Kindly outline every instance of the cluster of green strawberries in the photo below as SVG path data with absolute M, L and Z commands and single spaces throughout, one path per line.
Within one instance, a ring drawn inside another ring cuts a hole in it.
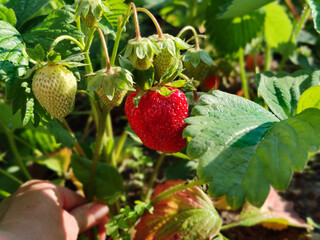
M 184 121 L 188 116 L 188 102 L 186 96 L 179 88 L 185 88 L 195 82 L 200 82 L 205 78 L 213 61 L 204 50 L 194 48 L 179 38 L 160 32 L 147 38 L 138 36 L 129 41 L 124 51 L 124 56 L 120 57 L 120 66 L 107 67 L 89 75 L 87 91 L 94 91 L 105 105 L 111 109 L 121 104 L 128 91 L 131 92 L 128 96 L 125 103 L 125 113 L 129 123 L 146 147 L 166 153 L 172 153 L 180 151 L 186 146 L 186 140 L 183 136 L 183 131 L 186 126 Z M 77 82 L 75 76 L 60 61 L 52 62 L 48 61 L 46 65 L 37 70 L 33 78 L 32 89 L 36 98 L 52 117 L 61 118 L 69 114 L 72 110 L 77 89 Z M 90 11 L 81 18 L 88 19 L 88 14 L 94 14 Z

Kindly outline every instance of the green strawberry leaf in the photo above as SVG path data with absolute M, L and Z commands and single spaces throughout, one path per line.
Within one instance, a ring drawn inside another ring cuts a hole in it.
M 33 48 L 35 49 L 27 48 L 26 51 L 29 57 L 38 62 L 40 62 L 44 61 L 45 56 L 45 52 L 41 45 L 39 44 L 38 44 Z
M 1 103 L 0 101 L 0 113 L 1 111 L 0 118 L 0 131 L 1 133 L 3 129 L 2 128 L 4 127 L 10 129 L 14 129 L 18 128 L 22 126 L 20 114 L 19 112 L 14 114 L 12 114 L 12 111 L 10 107 L 4 103 Z
M 265 19 L 265 13 L 261 11 L 256 11 L 249 14 L 245 15 L 241 17 L 237 17 L 233 19 L 216 19 L 209 21 L 207 21 L 205 25 L 209 35 L 209 41 L 211 41 L 220 55 L 226 54 L 230 54 L 238 52 L 240 48 L 244 48 L 248 44 L 261 33 L 262 29 Z M 212 5 L 208 7 L 207 15 L 207 19 L 211 19 L 213 14 L 215 10 Z
M 234 209 L 240 208 L 246 199 L 255 206 L 260 207 L 266 199 L 271 184 L 275 189 L 284 190 L 290 182 L 292 171 L 301 171 L 304 167 L 307 160 L 309 151 L 316 151 L 320 144 L 320 109 L 308 109 L 293 117 L 280 121 L 272 114 L 258 104 L 237 96 L 216 90 L 208 94 L 200 95 L 199 103 L 193 108 L 191 117 L 184 120 L 188 125 L 184 131 L 184 137 L 191 137 L 186 153 L 193 159 L 199 159 L 198 175 L 201 180 L 210 182 L 209 191 L 215 197 L 226 195 L 227 202 Z
M 25 74 L 28 64 L 28 60 L 24 57 L 23 52 L 25 52 L 25 46 L 21 37 L 18 31 L 8 23 L 0 20 L 0 81 L 5 81 L 7 89 L 6 90 L 6 94 L 8 99 L 13 99 L 15 96 L 13 89 L 13 86 L 17 79 Z
M 293 30 L 293 27 L 290 19 L 284 8 L 278 4 L 273 3 L 265 6 L 265 12 L 264 33 L 265 40 L 269 46 L 284 54 L 286 51 L 290 51 L 294 45 L 293 41 L 291 41 L 291 44 L 288 48 L 288 44 L 291 39 L 291 35 Z
M 313 86 L 305 91 L 301 96 L 298 102 L 297 108 L 297 112 L 298 114 L 305 110 L 306 109 L 311 108 L 315 108 L 320 109 L 320 86 Z
M 210 239 L 215 236 L 216 236 L 220 229 L 222 221 L 214 207 L 210 198 L 198 187 L 193 187 L 174 193 L 154 204 L 154 209 L 152 214 L 148 212 L 145 213 L 135 227 L 136 231 L 133 240 L 146 239 L 155 239 L 159 240 L 176 239 L 191 239 L 195 240 Z M 153 199 L 161 193 L 171 188 L 180 184 L 184 184 L 185 182 L 181 180 L 170 180 L 165 182 L 165 184 L 159 185 L 154 189 Z
M 17 22 L 16 26 L 18 30 L 22 25 L 35 16 L 38 11 L 44 6 L 50 2 L 50 0 L 10 0 L 4 5 L 8 8 L 9 8 L 13 9 L 17 17 Z
M 275 0 L 258 0 L 260 1 L 252 0 L 214 0 L 212 4 L 215 8 L 219 10 L 218 15 L 217 13 L 218 18 L 223 19 L 239 17 L 244 15 L 249 14 L 269 3 L 273 2 Z
M 119 198 L 124 191 L 123 180 L 122 176 L 119 173 L 115 168 L 109 165 L 104 162 L 99 162 L 97 166 L 95 177 L 94 191 L 93 192 L 95 197 L 99 198 L 98 199 L 111 204 L 112 203 Z M 77 155 L 72 155 L 71 164 L 72 168 L 77 179 L 83 184 L 85 192 L 88 192 L 88 187 L 90 176 L 90 171 L 87 170 L 91 168 L 92 162 L 88 159 L 84 158 Z
M 132 73 L 133 74 L 135 83 L 141 88 L 141 89 L 146 90 L 150 89 L 153 85 L 154 77 L 154 68 L 152 65 L 149 69 L 140 71 L 142 70 L 135 69 Z
M 51 45 L 54 40 L 58 37 L 62 35 L 69 35 L 77 39 L 84 37 L 83 33 L 77 29 L 77 27 L 72 24 L 74 21 L 72 15 L 69 11 L 63 10 L 55 10 L 43 20 L 40 24 L 33 28 L 28 32 L 23 34 L 23 38 L 26 43 L 31 46 L 35 46 L 40 43 L 41 45 L 47 53 Z M 61 42 L 55 47 L 55 51 L 59 52 L 63 59 L 74 53 L 79 51 L 79 48 L 68 40 L 66 40 Z
M 1 6 L 3 7 L 0 7 L 0 20 L 10 23 L 13 26 L 15 26 L 17 21 L 15 13 L 13 10 L 14 9 L 9 9 L 5 7 Z
M 279 73 L 275 75 L 270 72 L 266 72 L 257 76 L 256 83 L 258 87 L 258 91 L 274 114 L 281 119 L 285 119 L 288 117 L 292 117 L 296 112 L 297 104 L 300 97 L 303 92 L 310 87 L 316 85 L 320 85 L 320 71 L 316 71 L 312 73 L 305 71 L 299 71 L 292 74 L 283 73 Z
M 310 0 L 306 2 L 309 4 L 309 5 L 311 9 L 312 13 L 312 15 L 314 23 L 314 27 L 319 33 L 320 31 L 320 5 L 319 1 L 315 0 Z
M 110 12 L 104 12 L 104 14 L 103 15 L 110 24 L 114 31 L 116 30 L 119 17 L 125 15 L 126 11 L 127 11 L 128 7 L 124 2 L 124 0 L 108 0 L 107 2 L 110 8 Z
M 58 120 L 53 120 L 48 122 L 43 120 L 40 121 L 55 138 L 57 142 L 57 143 L 61 143 L 63 146 L 68 147 L 70 148 L 74 146 L 76 139 L 72 136 L 71 136 L 69 132 L 62 127 L 60 123 L 58 123 Z

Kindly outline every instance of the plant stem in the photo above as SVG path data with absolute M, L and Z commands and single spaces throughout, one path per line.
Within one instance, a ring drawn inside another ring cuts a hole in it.
M 133 10 L 133 11 L 135 22 L 136 38 L 136 39 L 140 39 L 141 37 L 140 28 L 138 18 L 138 16 L 135 4 L 132 1 L 131 4 L 130 4 Z
M 116 37 L 110 62 L 111 66 L 114 66 L 116 57 L 117 55 L 118 50 L 121 37 L 124 27 L 132 13 L 131 12 L 131 5 L 128 6 L 127 12 L 122 21 L 121 22 L 121 18 L 119 18 L 118 23 L 118 25 Z
M 108 138 L 112 140 L 113 143 L 114 141 L 113 131 L 112 124 L 112 123 L 110 111 L 109 109 L 108 114 L 106 120 L 106 129 Z M 115 152 L 113 149 L 110 157 L 111 159 L 111 163 L 113 167 L 117 168 L 117 162 L 115 156 Z
M 0 125 L 3 129 L 5 134 L 6 135 L 10 146 L 15 159 L 20 169 L 23 173 L 26 179 L 28 180 L 32 179 L 32 178 L 25 165 L 19 153 L 16 145 L 14 139 L 14 135 L 12 131 L 8 130 L 6 126 L 0 121 Z
M 122 150 L 127 138 L 127 134 L 128 135 L 126 131 L 124 131 L 121 136 L 116 147 L 115 152 L 115 161 L 118 162 L 120 155 L 122 151 Z
M 22 181 L 17 178 L 13 175 L 9 173 L 1 168 L 0 169 L 0 174 L 1 174 L 7 178 L 20 185 L 24 184 L 23 183 Z
M 86 49 L 85 48 L 82 43 L 81 43 L 76 39 L 68 35 L 63 35 L 61 36 L 60 36 L 54 40 L 50 47 L 49 52 L 53 51 L 54 48 L 60 41 L 65 40 L 69 40 L 73 42 L 79 47 L 82 52 Z
M 272 58 L 271 48 L 269 44 L 266 44 L 265 58 L 264 71 L 269 71 L 270 69 Z
M 90 57 L 89 54 L 89 50 L 91 46 L 94 37 L 94 33 L 96 29 L 97 28 L 90 28 L 89 31 L 85 45 L 83 52 L 85 53 L 85 63 L 89 65 L 87 65 L 85 66 L 86 70 L 87 75 L 88 74 L 93 72 L 93 70 Z
M 202 180 L 196 180 L 198 181 L 194 181 L 186 182 L 171 188 L 165 191 L 160 194 L 155 198 L 151 201 L 152 206 L 153 205 L 167 197 L 172 194 L 185 189 L 196 186 L 202 185 L 208 183 Z
M 246 75 L 245 65 L 244 58 L 244 51 L 241 47 L 238 53 L 239 57 L 239 63 L 241 72 L 241 76 L 242 88 L 244 93 L 244 97 L 247 99 L 249 99 L 249 84 Z
M 138 8 L 135 9 L 138 11 L 140 11 L 146 13 L 150 18 L 153 22 L 157 30 L 158 36 L 158 38 L 163 38 L 163 33 L 161 28 L 158 22 L 152 13 L 149 11 L 147 9 L 138 7 Z
M 144 201 L 145 201 L 149 202 L 151 195 L 153 186 L 157 176 L 160 168 L 166 156 L 166 154 L 164 153 L 162 153 L 159 158 L 154 169 L 150 180 L 148 186 L 146 193 L 144 197 Z
M 106 63 L 107 71 L 109 71 L 111 67 L 110 66 L 110 60 L 108 50 L 106 43 L 106 41 L 103 33 L 101 29 L 99 27 L 98 30 L 101 40 L 103 47 L 104 50 Z
M 87 122 L 85 127 L 84 132 L 80 140 L 80 142 L 84 142 L 87 137 L 88 137 L 90 129 L 90 126 L 93 120 L 92 113 L 88 116 Z
M 297 24 L 286 46 L 283 58 L 282 59 L 278 71 L 282 71 L 287 60 L 289 56 L 289 47 L 292 42 L 294 42 L 308 18 L 310 11 L 311 10 L 309 4 L 306 4 L 306 6 L 303 12 L 300 20 Z
M 90 174 L 88 186 L 87 200 L 92 201 L 94 196 L 95 178 L 96 169 L 99 161 L 99 158 L 101 151 L 103 143 L 103 139 L 106 123 L 105 125 L 107 115 L 108 113 L 105 109 L 100 115 L 98 121 L 98 125 L 96 141 L 91 169 Z
M 239 223 L 235 222 L 235 223 L 228 224 L 223 226 L 221 226 L 220 231 L 226 230 L 231 228 L 240 226 Z
M 82 149 L 78 141 L 75 137 L 75 136 L 68 123 L 65 119 L 64 117 L 62 123 L 64 127 L 70 134 L 70 135 L 76 139 L 76 141 L 74 145 L 74 146 L 76 150 L 77 154 L 83 157 L 86 157 L 86 155 Z
M 185 32 L 189 30 L 192 31 L 192 32 L 194 36 L 193 36 L 195 40 L 195 49 L 198 50 L 200 49 L 199 44 L 199 40 L 198 35 L 194 27 L 191 26 L 187 26 L 182 29 L 181 30 L 178 34 L 178 35 L 176 36 L 180 38 Z
M 296 20 L 299 21 L 300 19 L 300 17 L 295 8 L 292 2 L 290 1 L 292 0 L 285 0 L 285 1 L 288 6 L 290 10 L 293 14 Z

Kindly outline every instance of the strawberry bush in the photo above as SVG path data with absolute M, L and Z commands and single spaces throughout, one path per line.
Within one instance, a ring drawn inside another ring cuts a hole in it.
M 295 172 L 302 172 L 310 161 L 319 158 L 320 134 L 320 82 L 318 40 L 317 35 L 320 30 L 319 3 L 314 0 L 280 3 L 270 0 L 135 1 L 113 0 L 0 0 L 0 199 L 10 196 L 23 182 L 35 178 L 45 179 L 80 192 L 90 201 L 102 202 L 110 207 L 110 218 L 107 228 L 108 239 L 227 239 L 222 231 L 235 227 L 258 225 L 282 229 L 289 226 L 311 230 L 319 225 L 312 221 L 302 223 L 282 212 L 287 208 L 280 204 L 279 211 L 272 211 L 272 198 L 280 201 L 275 190 L 285 191 L 292 180 Z M 239 218 L 230 223 L 224 223 L 221 212 L 226 209 L 239 210 Z

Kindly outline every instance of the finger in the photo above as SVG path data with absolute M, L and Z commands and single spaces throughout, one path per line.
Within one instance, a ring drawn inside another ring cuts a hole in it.
M 90 228 L 100 223 L 108 213 L 109 212 L 109 208 L 105 205 L 97 203 L 89 203 L 76 208 L 71 211 L 70 214 L 74 216 L 78 224 L 80 233 L 85 231 Z
M 98 225 L 98 228 L 99 240 L 105 240 L 106 238 L 106 229 L 105 225 L 108 223 L 109 219 L 106 215 L 100 222 Z
M 63 209 L 67 210 L 67 211 L 84 204 L 87 202 L 85 198 L 73 191 L 65 187 L 62 187 L 57 185 L 56 187 L 59 192 L 60 196 L 61 205 Z

